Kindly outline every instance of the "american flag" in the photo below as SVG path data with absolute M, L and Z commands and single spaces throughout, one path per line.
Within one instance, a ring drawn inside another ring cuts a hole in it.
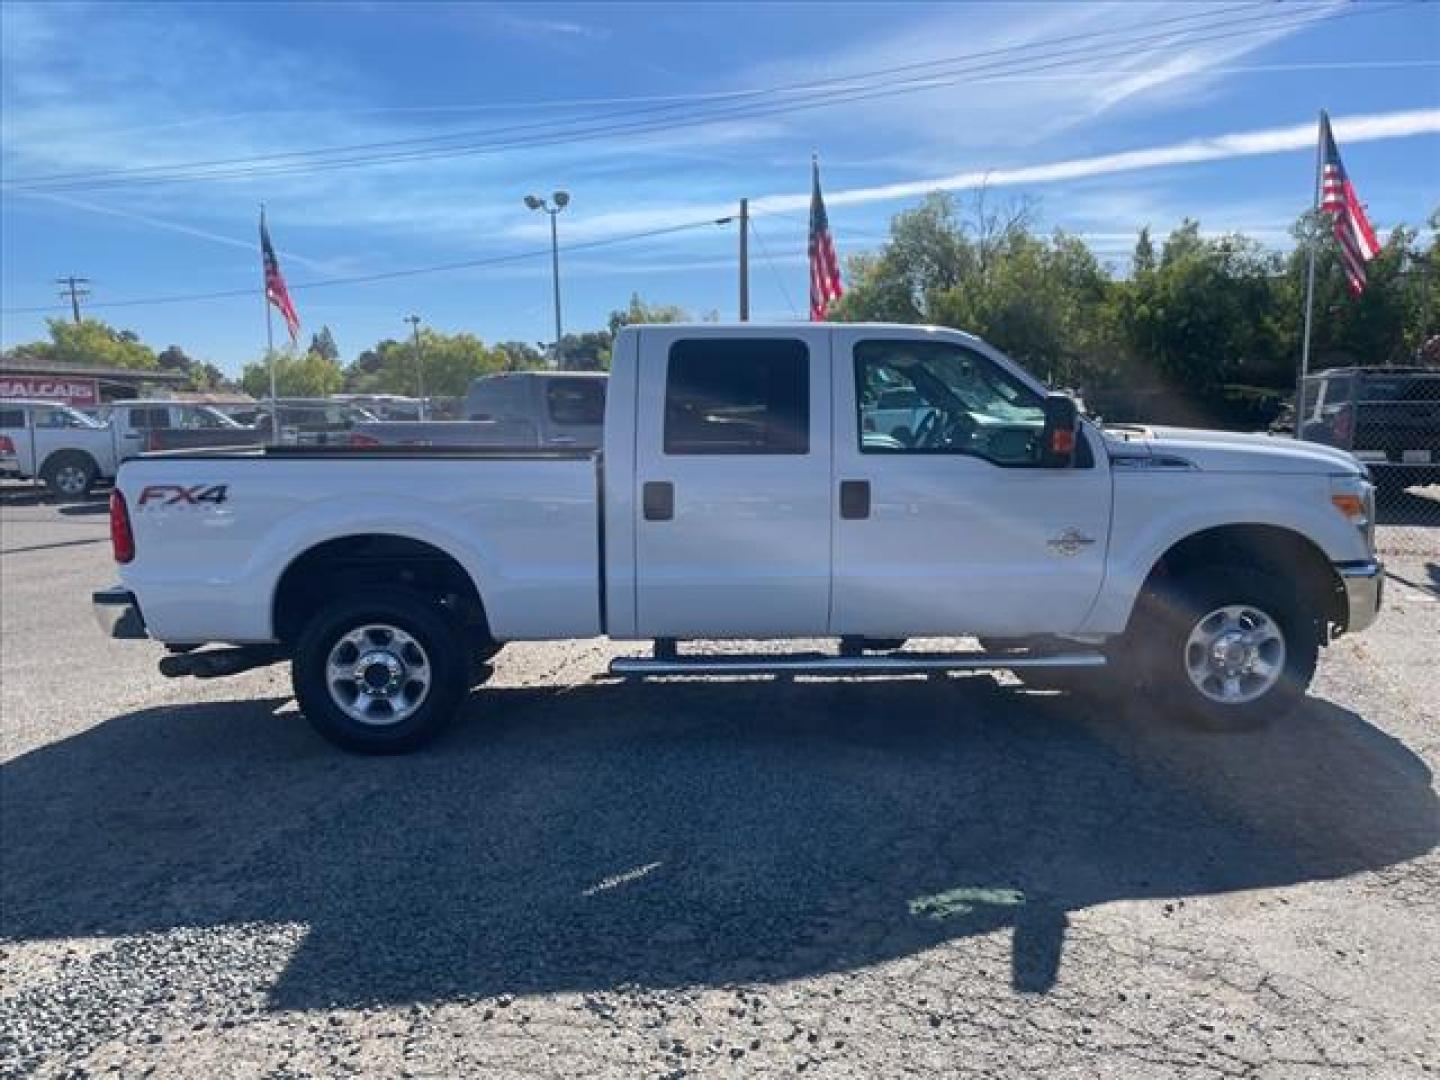
M 1331 129 L 1328 114 L 1321 113 L 1321 188 L 1320 209 L 1332 215 L 1334 233 L 1339 245 L 1341 262 L 1350 291 L 1357 296 L 1362 294 L 1366 286 L 1365 264 L 1380 252 L 1380 244 L 1343 166 Z
M 279 310 L 285 322 L 292 344 L 296 343 L 300 321 L 291 299 L 269 235 L 264 212 L 262 207 L 260 223 L 265 294 L 267 301 Z
M 843 295 L 843 288 L 836 254 L 820 187 L 817 159 L 812 159 L 812 172 L 813 180 L 808 251 L 810 276 L 810 321 L 824 321 L 829 305 Z

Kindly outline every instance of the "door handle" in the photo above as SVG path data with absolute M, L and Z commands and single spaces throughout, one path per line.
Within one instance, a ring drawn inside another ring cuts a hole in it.
M 645 482 L 642 488 L 642 506 L 644 519 L 650 521 L 665 521 L 672 520 L 674 515 L 674 488 L 672 482 L 664 481 Z
M 871 494 L 870 483 L 866 480 L 842 480 L 840 486 L 840 517 L 846 520 L 858 520 L 870 518 Z

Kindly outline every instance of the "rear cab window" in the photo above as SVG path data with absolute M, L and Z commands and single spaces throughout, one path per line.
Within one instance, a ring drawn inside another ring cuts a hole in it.
M 25 410 L 18 408 L 0 408 L 0 429 L 22 429 L 26 427 L 26 417 Z
M 804 455 L 809 453 L 810 424 L 809 350 L 804 342 L 796 339 L 716 338 L 677 340 L 669 350 L 665 395 L 663 448 L 666 455 Z
M 1424 401 L 1440 401 L 1440 377 L 1420 375 L 1397 375 L 1393 376 L 1369 376 L 1362 380 L 1362 388 L 1358 399 L 1365 403 L 1382 403 Z
M 606 384 L 604 378 L 547 379 L 546 399 L 549 416 L 553 423 L 567 425 L 600 425 L 604 420 Z

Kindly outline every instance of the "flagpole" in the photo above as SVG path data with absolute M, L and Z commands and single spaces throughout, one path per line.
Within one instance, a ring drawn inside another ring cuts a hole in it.
M 262 300 L 266 317 L 266 339 L 267 343 L 266 358 L 269 384 L 271 425 L 270 437 L 272 445 L 279 445 L 280 435 L 273 339 L 273 312 L 268 293 L 268 277 L 262 248 Z M 264 231 L 265 219 L 265 206 L 261 202 L 260 207 L 262 236 Z
M 1317 217 L 1320 206 L 1324 122 L 1325 112 L 1321 110 L 1317 126 L 1315 174 L 1310 233 L 1308 240 L 1308 262 L 1300 371 L 1296 390 L 1294 412 L 1294 439 L 1301 440 L 1303 426 L 1304 386 L 1308 374 L 1312 331 L 1316 257 L 1318 237 Z

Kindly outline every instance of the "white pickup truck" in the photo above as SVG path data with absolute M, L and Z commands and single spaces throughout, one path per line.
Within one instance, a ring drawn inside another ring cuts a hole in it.
M 0 400 L 0 473 L 23 478 L 39 478 L 57 498 L 77 498 L 85 495 L 98 480 L 114 478 L 118 463 L 158 446 L 194 445 L 203 446 L 224 436 L 230 445 L 260 439 L 208 405 L 167 400 L 129 400 L 104 406 L 97 420 L 69 406 L 50 400 Z
M 611 662 L 622 676 L 730 673 L 878 674 L 1002 668 L 1036 679 L 1107 665 L 1148 686 L 1149 702 L 1221 726 L 1244 726 L 1282 713 L 1305 693 L 1322 644 L 1370 625 L 1379 610 L 1382 573 L 1372 545 L 1373 487 L 1350 454 L 1285 438 L 1159 428 L 1101 429 L 982 340 L 956 331 L 888 324 L 626 327 L 615 340 L 601 452 L 289 448 L 147 456 L 123 465 L 112 505 L 113 538 L 123 585 L 94 595 L 100 625 L 115 637 L 152 637 L 170 646 L 161 671 L 210 677 L 289 658 L 301 710 L 332 741 L 370 753 L 409 749 L 434 734 L 476 681 L 477 667 L 508 641 L 597 637 L 653 641 L 653 651 Z M 906 441 L 871 429 L 867 414 L 894 388 L 913 388 L 929 410 Z M 689 651 L 682 643 L 699 639 L 807 639 L 838 638 L 838 649 L 817 653 Z M 982 650 L 920 651 L 905 639 L 979 637 Z

